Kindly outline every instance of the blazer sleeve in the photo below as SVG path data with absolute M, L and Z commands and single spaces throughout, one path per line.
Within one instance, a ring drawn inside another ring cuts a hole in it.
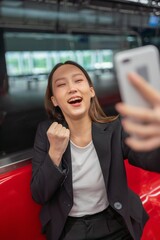
M 62 169 L 56 166 L 51 160 L 48 154 L 49 144 L 46 133 L 47 129 L 46 124 L 39 124 L 36 134 L 34 145 L 34 155 L 32 161 L 32 171 L 31 188 L 32 196 L 34 200 L 38 203 L 43 204 L 51 199 L 59 188 L 60 188 L 65 180 L 67 174 L 65 169 Z
M 123 129 L 121 125 L 121 129 L 122 145 L 124 159 L 128 159 L 129 163 L 133 165 L 149 171 L 152 171 L 160 173 L 160 148 L 155 149 L 151 151 L 143 152 L 141 151 L 137 152 L 128 147 L 125 143 L 125 139 L 128 135 Z

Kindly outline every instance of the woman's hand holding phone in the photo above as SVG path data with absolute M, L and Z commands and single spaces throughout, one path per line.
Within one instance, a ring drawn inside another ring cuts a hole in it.
M 126 143 L 133 149 L 137 151 L 148 151 L 158 147 L 160 147 L 160 92 L 156 90 L 148 84 L 144 78 L 135 73 L 130 73 L 132 74 L 128 74 L 128 80 L 132 85 L 141 95 L 149 104 L 151 107 L 149 108 L 132 106 L 125 103 L 119 103 L 116 105 L 116 109 L 123 117 L 122 124 L 126 132 L 128 132 L 130 136 L 126 139 Z
M 115 66 L 117 77 L 121 98 L 123 102 L 116 105 L 117 111 L 124 117 L 122 120 L 122 124 L 125 130 L 125 131 L 129 133 L 129 137 L 126 139 L 126 143 L 133 149 L 139 151 L 148 151 L 160 146 L 160 62 L 159 60 L 160 58 L 158 49 L 152 45 L 147 45 L 149 46 L 144 46 L 119 52 L 115 54 Z

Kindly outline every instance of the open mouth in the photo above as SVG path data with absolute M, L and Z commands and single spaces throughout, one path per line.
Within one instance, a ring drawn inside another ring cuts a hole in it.
M 74 104 L 79 103 L 83 100 L 82 99 L 81 97 L 74 97 L 76 98 L 72 98 L 68 100 L 69 105 L 70 104 Z

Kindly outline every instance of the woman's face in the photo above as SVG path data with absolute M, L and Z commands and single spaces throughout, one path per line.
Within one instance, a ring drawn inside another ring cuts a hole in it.
M 91 98 L 94 97 L 95 93 L 93 87 L 90 87 L 87 79 L 82 71 L 77 67 L 73 65 L 69 64 L 66 64 L 61 66 L 53 73 L 52 80 L 53 95 L 51 98 L 52 102 L 55 107 L 58 106 L 61 110 L 66 120 L 69 119 L 79 119 L 85 116 L 88 116 L 88 110 L 89 112 Z

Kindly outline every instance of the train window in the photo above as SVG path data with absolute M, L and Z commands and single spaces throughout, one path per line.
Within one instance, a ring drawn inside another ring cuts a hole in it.
M 33 147 L 35 132 L 39 122 L 47 118 L 45 113 L 43 104 L 48 75 L 51 70 L 56 63 L 71 60 L 75 61 L 84 66 L 90 75 L 95 85 L 98 96 L 103 97 L 107 100 L 106 96 L 117 93 L 117 89 L 115 79 L 113 68 L 113 54 L 121 49 L 130 48 L 135 47 L 139 45 L 139 39 L 137 35 L 138 34 L 128 33 L 124 35 L 118 34 L 103 34 L 99 35 L 93 34 L 66 34 L 22 32 L 12 32 L 4 32 L 5 56 L 8 79 L 7 85 L 8 87 L 6 92 L 0 98 L 3 115 L 2 121 L 0 123 L 0 158 L 8 154 L 29 149 Z

